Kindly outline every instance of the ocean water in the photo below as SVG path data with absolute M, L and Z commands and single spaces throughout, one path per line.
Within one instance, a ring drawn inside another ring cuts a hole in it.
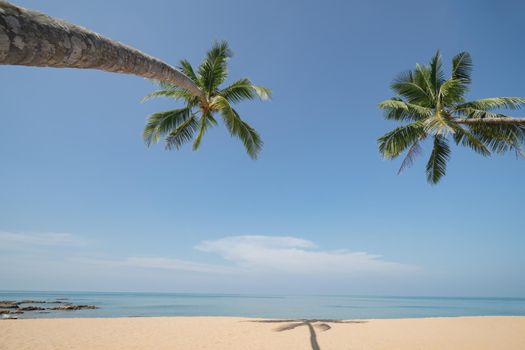
M 0 300 L 22 300 L 26 299 L 52 301 L 58 299 L 65 299 L 70 303 L 96 305 L 100 309 L 92 310 L 37 312 L 28 312 L 17 317 L 22 318 L 87 317 L 121 317 L 134 316 L 138 317 L 159 316 L 229 316 L 275 318 L 311 318 L 349 319 L 392 318 L 443 317 L 503 315 L 525 315 L 525 298 L 414 297 L 360 296 L 326 296 L 259 295 L 211 294 L 171 293 L 120 293 L 88 292 L 0 292 Z

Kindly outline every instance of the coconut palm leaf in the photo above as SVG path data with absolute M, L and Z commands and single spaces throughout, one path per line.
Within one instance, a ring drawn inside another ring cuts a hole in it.
M 441 105 L 444 106 L 448 106 L 463 102 L 465 97 L 463 97 L 467 90 L 467 86 L 461 80 L 453 79 L 449 79 L 442 83 L 438 93 Z
M 523 154 L 521 144 L 525 143 L 525 126 L 519 125 L 492 125 L 490 126 L 482 124 L 478 124 L 474 125 L 469 125 L 470 132 L 493 152 L 501 154 L 511 150 L 516 150 L 519 154 Z
M 186 122 L 190 116 L 191 111 L 190 108 L 183 108 L 181 109 L 176 109 L 152 114 L 149 118 L 143 133 L 143 138 L 148 146 L 159 141 L 162 137 Z
M 441 56 L 439 50 L 438 50 L 434 56 L 432 58 L 430 64 L 430 74 L 432 87 L 433 87 L 435 92 L 436 94 L 439 90 L 445 79 L 444 78 L 444 73 L 442 67 L 442 61 Z
M 438 135 L 434 136 L 434 140 L 433 149 L 427 164 L 426 169 L 427 175 L 427 179 L 429 183 L 434 184 L 438 183 L 441 177 L 445 175 L 446 171 L 446 164 L 450 157 L 450 149 L 447 143 L 445 137 Z
M 194 82 L 198 84 L 199 80 L 190 62 L 184 59 L 179 62 L 179 69 Z
M 385 119 L 404 121 L 406 120 L 415 121 L 426 118 L 431 116 L 435 112 L 430 108 L 424 107 L 414 104 L 406 102 L 401 99 L 395 98 L 391 98 L 393 99 L 386 100 L 379 103 L 379 107 L 385 111 Z
M 221 90 L 219 94 L 225 98 L 230 102 L 235 103 L 245 100 L 250 100 L 254 99 L 258 97 L 262 100 L 266 100 L 270 98 L 271 94 L 270 90 L 266 88 L 253 85 L 249 79 L 245 78 L 236 81 L 229 86 Z
M 166 149 L 171 149 L 175 148 L 178 149 L 184 144 L 190 141 L 199 127 L 199 123 L 193 114 L 192 116 L 169 133 L 169 134 L 166 138 Z
M 262 86 L 252 85 L 253 89 L 254 89 L 261 100 L 267 100 L 271 99 L 271 97 L 272 93 L 270 89 L 267 88 Z
M 434 100 L 437 89 L 433 84 L 432 77 L 432 72 L 430 67 L 418 64 L 416 66 L 413 76 L 413 82 L 418 86 L 425 90 L 426 94 L 431 101 Z
M 223 83 L 227 76 L 228 72 L 226 61 L 232 56 L 232 52 L 226 41 L 215 42 L 212 48 L 207 52 L 205 60 L 201 64 L 198 69 L 200 81 L 200 85 L 208 92 L 215 91 L 219 85 Z
M 417 104 L 424 107 L 431 107 L 431 102 L 432 100 L 425 88 L 417 84 L 414 80 L 414 74 L 411 72 L 407 72 L 405 73 L 401 73 L 394 81 L 391 86 L 392 90 L 402 97 L 403 97 L 410 103 Z
M 153 98 L 158 97 L 162 97 L 160 96 L 171 98 L 177 100 L 190 100 L 195 97 L 189 92 L 189 91 L 181 89 L 175 89 L 171 90 L 158 90 L 151 93 L 147 95 L 143 98 L 142 102 L 145 102 Z M 198 101 L 197 99 L 194 101 Z
M 462 52 L 453 57 L 452 62 L 452 71 L 451 78 L 457 80 L 463 81 L 467 86 L 471 81 L 471 74 L 473 65 L 471 57 L 468 52 Z
M 466 108 L 470 108 L 479 110 L 488 111 L 496 109 L 519 109 L 525 106 L 525 98 L 517 97 L 499 97 L 495 98 L 488 98 L 480 99 L 461 104 L 455 107 L 459 109 Z
M 221 110 L 221 114 L 227 127 L 230 132 L 232 136 L 238 137 L 242 142 L 246 150 L 250 157 L 256 159 L 263 145 L 263 143 L 257 131 L 253 128 L 247 123 L 242 120 L 236 111 L 232 108 L 226 108 Z
M 214 119 L 210 113 L 209 113 L 202 115 L 202 116 L 199 121 L 199 132 L 194 141 L 193 146 L 193 150 L 197 150 L 201 144 L 202 138 L 205 132 L 211 127 L 217 124 L 216 120 Z
M 419 139 L 412 144 L 412 145 L 409 149 L 398 171 L 398 175 L 403 172 L 406 168 L 411 167 L 414 162 L 416 157 L 422 154 L 422 150 Z
M 421 122 L 415 122 L 413 123 L 399 127 L 386 134 L 378 139 L 379 149 L 382 155 L 387 159 L 391 159 L 398 156 L 409 147 L 427 135 Z
M 476 152 L 484 156 L 488 156 L 491 154 L 489 150 L 482 141 L 469 131 L 459 126 L 455 126 L 453 136 L 454 140 L 457 145 L 462 145 L 470 148 Z

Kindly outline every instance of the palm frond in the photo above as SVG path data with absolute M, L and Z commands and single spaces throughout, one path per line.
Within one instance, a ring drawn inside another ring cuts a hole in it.
M 199 127 L 199 123 L 193 114 L 185 122 L 179 125 L 176 129 L 171 131 L 166 138 L 166 149 L 170 150 L 174 148 L 178 149 L 184 144 L 192 139 L 196 131 Z
M 412 72 L 408 71 L 400 74 L 396 78 L 391 85 L 391 89 L 399 95 L 407 99 L 407 102 L 420 105 L 424 107 L 432 107 L 433 102 L 431 97 L 426 90 L 426 86 L 421 86 L 417 84 L 414 80 L 414 76 Z
M 424 128 L 425 132 L 429 134 L 446 136 L 449 134 L 454 133 L 454 128 L 451 121 L 447 120 L 444 116 L 438 115 L 433 117 L 425 119 L 422 123 Z
M 199 80 L 191 64 L 188 60 L 183 59 L 179 62 L 179 66 L 178 68 L 194 82 L 198 84 Z
M 457 80 L 462 80 L 467 86 L 471 81 L 471 74 L 473 65 L 471 57 L 468 52 L 462 52 L 453 57 L 452 62 L 452 71 L 451 78 Z
M 496 109 L 519 109 L 525 105 L 525 98 L 519 97 L 497 97 L 493 98 L 488 98 L 480 99 L 464 103 L 455 107 L 458 109 L 470 108 L 480 110 L 488 111 Z
M 460 103 L 464 101 L 464 97 L 463 97 L 466 92 L 466 86 L 461 80 L 453 79 L 448 79 L 442 83 L 439 92 L 439 96 L 444 106 L 452 106 L 456 104 Z
M 431 60 L 430 65 L 430 81 L 436 95 L 444 81 L 444 74 L 442 66 L 442 60 L 440 52 L 438 50 Z
M 450 157 L 450 149 L 444 137 L 438 135 L 434 137 L 433 149 L 430 157 L 426 166 L 427 180 L 429 183 L 434 184 L 438 183 L 441 178 L 446 174 L 446 164 Z
M 506 125 L 502 124 L 490 125 L 480 123 L 478 124 L 470 125 L 468 126 L 472 134 L 495 153 L 504 153 L 510 150 L 516 150 L 519 154 L 523 153 L 521 145 L 525 144 L 525 126 L 521 125 Z
M 389 132 L 378 139 L 379 150 L 385 159 L 392 159 L 396 157 L 413 144 L 420 139 L 424 138 L 426 135 L 422 122 L 418 121 L 410 124 L 399 127 Z
M 166 97 L 171 98 L 177 100 L 182 100 L 190 102 L 198 99 L 190 92 L 184 89 L 176 89 L 172 90 L 158 90 L 148 94 L 142 100 L 142 102 L 145 102 L 153 98 L 158 97 Z
M 223 83 L 228 74 L 228 71 L 226 61 L 232 56 L 232 52 L 227 42 L 225 41 L 220 41 L 215 43 L 211 49 L 206 53 L 206 58 L 199 67 L 198 71 L 199 73 L 199 81 L 202 89 L 209 94 L 213 93 L 217 89 L 219 85 Z
M 200 145 L 205 132 L 216 123 L 215 118 L 214 120 L 210 113 L 203 115 L 202 115 L 199 121 L 199 132 L 196 137 L 193 143 L 193 150 L 197 150 L 198 149 Z
M 256 159 L 263 145 L 263 143 L 257 131 L 247 123 L 242 120 L 237 112 L 233 109 L 225 98 L 221 96 L 216 96 L 210 105 L 219 110 L 222 116 L 227 128 L 232 136 L 238 137 L 242 142 L 248 154 L 254 159 Z
M 153 80 L 153 82 L 159 86 L 162 90 L 175 90 L 184 89 L 182 88 L 169 82 L 160 80 Z
M 476 152 L 484 156 L 488 156 L 491 154 L 489 150 L 482 141 L 477 138 L 474 134 L 458 125 L 454 126 L 454 132 L 453 136 L 454 140 L 457 145 L 461 144 L 462 145 L 470 148 Z
M 270 90 L 266 88 L 253 85 L 251 81 L 247 78 L 243 78 L 236 81 L 229 86 L 218 92 L 225 98 L 230 102 L 235 103 L 239 102 L 243 100 L 250 100 L 258 97 L 262 100 L 266 100 L 270 98 L 271 94 Z
M 436 89 L 432 81 L 432 72 L 430 67 L 425 65 L 416 64 L 416 67 L 413 73 L 413 79 L 414 83 L 423 88 L 430 99 L 430 100 L 434 101 L 436 96 Z
M 180 109 L 175 109 L 152 114 L 149 118 L 143 132 L 143 137 L 144 141 L 148 146 L 159 141 L 162 137 L 184 123 L 190 118 L 191 112 L 191 108 L 184 108 Z
M 411 166 L 417 156 L 421 155 L 422 151 L 422 149 L 420 145 L 420 140 L 416 140 L 409 149 L 398 171 L 398 175 L 402 173 L 403 171 Z
M 509 116 L 484 110 L 466 107 L 456 107 L 454 111 L 459 115 L 461 116 L 465 116 L 468 118 L 480 119 L 489 118 L 512 118 Z
M 430 117 L 435 112 L 430 108 L 424 107 L 414 104 L 408 103 L 399 98 L 391 98 L 393 99 L 386 100 L 379 103 L 379 108 L 383 109 L 385 113 L 385 119 L 394 120 L 398 120 L 402 121 L 406 120 L 410 120 L 414 121 Z
M 253 89 L 254 89 L 261 100 L 267 100 L 271 99 L 272 93 L 272 91 L 268 88 L 260 86 L 254 85 L 252 85 Z

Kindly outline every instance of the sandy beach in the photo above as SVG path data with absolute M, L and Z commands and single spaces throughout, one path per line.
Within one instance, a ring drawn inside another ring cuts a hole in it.
M 104 349 L 154 349 L 159 350 L 188 349 L 240 350 L 285 349 L 319 350 L 354 349 L 380 350 L 385 349 L 470 349 L 474 350 L 491 349 L 525 349 L 525 317 L 472 317 L 374 320 L 338 322 L 318 322 L 306 323 L 299 321 L 285 322 L 270 320 L 224 317 L 154 317 L 148 318 L 36 319 L 0 320 L 0 349 L 5 350 L 37 349 L 42 350 L 60 349 L 81 350 Z

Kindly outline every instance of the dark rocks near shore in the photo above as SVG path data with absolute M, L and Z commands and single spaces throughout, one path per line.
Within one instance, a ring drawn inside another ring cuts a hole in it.
M 46 308 L 34 306 L 28 306 L 24 307 L 19 307 L 18 310 L 23 311 L 41 311 L 46 310 Z
M 18 301 L 4 300 L 0 300 L 0 315 L 7 318 L 11 315 L 23 314 L 25 312 L 34 312 L 57 311 L 70 311 L 92 309 L 98 309 L 98 307 L 93 305 L 87 305 L 67 303 L 61 300 L 65 300 L 66 299 L 59 300 L 49 301 L 27 300 Z M 45 307 L 41 306 L 29 305 L 26 304 L 37 304 L 41 305 L 50 304 L 60 304 L 60 305 Z
M 51 301 L 47 301 L 29 300 L 23 300 L 17 303 L 20 304 L 51 304 L 62 303 L 64 302 L 58 299 L 57 300 Z
M 81 305 L 69 304 L 65 304 L 67 305 L 62 305 L 49 308 L 47 309 L 50 310 L 73 310 L 92 309 L 97 309 L 99 308 L 93 305 Z
M 19 308 L 18 307 L 18 303 L 15 301 L 0 301 L 0 308 L 5 309 Z
M 18 314 L 22 314 L 23 312 L 24 311 L 16 310 L 0 310 L 0 315 L 7 315 Z

